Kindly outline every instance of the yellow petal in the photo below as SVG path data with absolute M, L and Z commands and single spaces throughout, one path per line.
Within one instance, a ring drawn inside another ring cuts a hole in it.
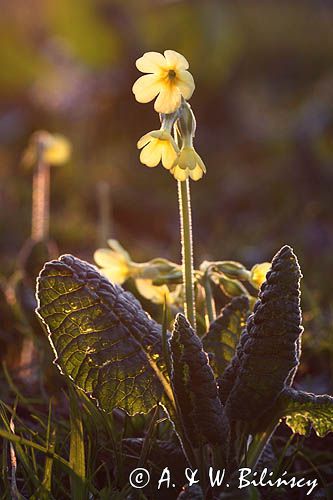
M 194 169 L 197 163 L 196 154 L 193 148 L 189 147 L 183 147 L 179 155 L 178 166 L 183 169 L 189 168 L 190 169 Z
M 206 173 L 206 167 L 203 161 L 199 155 L 200 154 L 196 153 L 197 164 L 198 164 L 201 169 L 202 169 L 203 173 Z
M 250 280 L 252 285 L 256 288 L 259 289 L 264 281 L 265 281 L 267 272 L 269 271 L 271 267 L 271 263 L 267 262 L 263 262 L 252 267 L 251 272 L 251 276 Z
M 123 255 L 127 262 L 130 263 L 131 261 L 131 259 L 129 254 L 119 242 L 118 240 L 114 239 L 110 238 L 112 239 L 108 239 L 107 242 L 108 245 L 111 249 L 119 254 Z
M 189 171 L 189 174 L 192 179 L 192 180 L 197 181 L 202 178 L 203 174 L 203 172 L 199 165 L 198 164 L 195 168 Z
M 165 168 L 169 170 L 173 165 L 177 158 L 177 153 L 171 143 L 167 141 L 165 141 L 163 145 L 162 152 L 162 163 Z
M 166 61 L 165 57 L 161 54 L 157 52 L 146 52 L 141 58 L 136 61 L 136 66 L 138 70 L 144 73 L 157 73 L 162 69 L 166 67 Z
M 161 142 L 156 139 L 152 139 L 151 142 L 146 145 L 142 150 L 140 154 L 140 162 L 149 167 L 156 167 L 159 163 L 161 160 L 162 153 Z
M 193 77 L 188 71 L 183 70 L 179 70 L 178 72 L 177 70 L 177 75 L 176 84 L 180 91 L 182 95 L 186 100 L 190 99 L 194 91 L 195 87 L 195 85 Z
M 129 270 L 121 268 L 113 267 L 109 267 L 111 268 L 106 268 L 100 269 L 101 274 L 102 274 L 110 281 L 114 283 L 120 284 L 120 285 L 124 283 L 129 276 L 128 271 Z
M 165 285 L 160 286 L 156 286 L 152 285 L 152 280 L 138 279 L 135 282 L 138 290 L 141 295 L 152 302 L 158 304 L 163 304 L 165 301 L 170 302 L 170 293 L 168 287 Z
M 107 268 L 113 266 L 121 267 L 125 266 L 127 269 L 128 265 L 127 260 L 123 254 L 114 251 L 110 249 L 97 249 L 94 254 L 94 260 L 99 267 Z
M 179 168 L 179 166 L 176 166 L 171 169 L 171 172 L 173 176 L 174 176 L 176 180 L 183 181 L 184 181 L 188 178 L 189 172 L 187 168 L 186 170 Z
M 172 113 L 178 109 L 181 103 L 181 95 L 180 90 L 173 84 L 169 83 L 161 86 L 160 92 L 155 102 L 154 108 L 156 112 L 161 113 L 168 114 Z
M 153 74 L 148 74 L 139 78 L 133 85 L 132 90 L 134 94 L 137 101 L 141 103 L 145 103 L 149 102 L 154 99 L 161 89 L 162 85 L 160 77 Z
M 69 159 L 71 152 L 71 145 L 69 141 L 63 136 L 58 134 L 53 134 L 55 135 L 50 136 L 50 140 L 47 144 L 43 153 L 43 160 L 52 165 L 60 165 L 64 163 Z
M 168 64 L 172 67 L 177 70 L 181 69 L 185 70 L 189 68 L 189 64 L 185 57 L 179 53 L 175 51 L 171 50 L 165 50 L 164 53 L 166 59 Z
M 137 144 L 137 148 L 140 149 L 150 142 L 152 138 L 151 133 L 147 133 L 141 137 L 138 141 Z

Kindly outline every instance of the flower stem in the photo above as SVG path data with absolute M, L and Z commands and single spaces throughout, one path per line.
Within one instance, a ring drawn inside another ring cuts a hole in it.
M 205 302 L 206 300 L 206 314 L 205 316 L 207 329 L 208 329 L 210 324 L 216 319 L 216 310 L 215 303 L 212 291 L 211 283 L 210 278 L 208 273 L 206 271 L 204 278 Z
M 42 146 L 38 144 L 37 163 L 33 178 L 32 209 L 32 221 L 31 236 L 33 240 L 38 241 L 48 238 L 49 234 L 50 193 L 50 166 L 42 159 Z
M 185 299 L 184 308 L 186 317 L 194 329 L 196 329 L 195 299 L 194 296 L 194 281 L 193 258 L 192 224 L 189 179 L 185 181 L 178 181 L 178 192 L 179 202 L 180 220 L 181 232 L 182 254 L 183 280 L 185 291 Z

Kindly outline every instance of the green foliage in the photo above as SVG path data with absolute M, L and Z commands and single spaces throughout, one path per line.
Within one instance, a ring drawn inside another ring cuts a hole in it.
M 213 369 L 216 376 L 221 376 L 234 355 L 241 334 L 246 325 L 246 320 L 249 313 L 249 301 L 244 295 L 240 297 L 236 297 L 221 311 L 221 315 L 211 324 L 207 333 L 202 340 L 204 349 L 210 355 L 210 364 Z
M 283 417 L 294 432 L 305 435 L 312 425 L 318 435 L 323 436 L 332 430 L 333 398 L 295 391 L 291 386 L 299 361 L 301 345 L 300 272 L 296 256 L 290 247 L 285 246 L 276 255 L 260 291 L 258 300 L 246 323 L 249 310 L 249 299 L 244 296 L 234 298 L 211 325 L 202 342 L 183 314 L 177 314 L 171 337 L 167 330 L 168 314 L 164 310 L 163 335 L 161 326 L 147 316 L 136 299 L 117 285 L 112 284 L 90 265 L 69 255 L 46 264 L 38 279 L 38 314 L 48 329 L 49 339 L 57 356 L 56 362 L 62 371 L 89 396 L 96 399 L 100 407 L 109 413 L 115 408 L 123 408 L 128 414 L 147 413 L 161 402 L 168 408 L 168 415 L 180 439 L 186 459 L 193 465 L 202 466 L 201 454 L 207 462 L 213 451 L 215 461 L 222 467 L 227 466 L 231 472 L 244 462 L 253 467 L 258 462 L 269 437 Z M 127 441 L 126 448 L 136 447 L 137 463 L 142 466 L 161 443 L 155 435 L 159 408 L 157 407 L 144 439 L 140 443 Z M 69 448 L 80 452 L 81 459 L 70 454 L 69 466 L 72 471 L 72 488 L 81 487 L 85 483 L 77 478 L 89 473 L 83 468 L 77 471 L 75 465 L 81 464 L 87 448 L 82 439 L 83 428 L 77 408 L 71 402 L 72 418 L 79 424 L 77 437 L 80 443 Z M 87 397 L 85 407 L 98 420 L 100 412 Z M 219 378 L 216 384 L 213 369 Z M 248 446 L 249 435 L 253 440 Z
M 309 435 L 312 427 L 319 437 L 323 437 L 328 433 L 333 431 L 333 397 L 326 395 L 316 395 L 288 388 L 283 393 L 279 398 L 277 412 L 285 417 L 287 425 L 291 428 L 293 432 L 302 435 Z
M 161 401 L 164 390 L 168 397 L 172 399 L 171 393 L 162 356 L 161 326 L 148 317 L 137 300 L 119 286 L 112 284 L 93 267 L 84 262 L 66 254 L 58 260 L 46 264 L 38 280 L 38 297 L 39 301 L 38 314 L 46 326 L 49 333 L 49 338 L 57 356 L 56 362 L 64 373 L 72 379 L 77 386 L 97 400 L 102 409 L 110 413 L 115 407 L 124 409 L 130 415 L 142 412 L 147 412 Z

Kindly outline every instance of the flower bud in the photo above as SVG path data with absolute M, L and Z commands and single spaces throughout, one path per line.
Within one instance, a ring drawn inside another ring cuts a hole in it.
M 250 272 L 240 263 L 235 261 L 222 261 L 214 263 L 214 269 L 215 269 L 221 272 L 231 279 L 237 279 L 245 281 L 245 280 L 249 280 L 250 276 Z
M 184 143 L 192 145 L 192 138 L 194 137 L 196 128 L 196 120 L 193 112 L 190 105 L 184 100 L 179 110 L 179 117 L 177 121 L 177 127 L 182 139 Z
M 219 284 L 223 293 L 229 297 L 234 297 L 242 295 L 244 295 L 248 296 L 249 294 L 247 290 L 238 280 L 230 279 L 226 277 L 222 276 L 219 276 Z
M 161 280 L 165 279 L 167 277 L 176 273 L 176 276 L 181 275 L 181 268 L 179 265 L 169 261 L 163 258 L 156 258 L 140 265 L 141 269 L 139 273 L 140 277 L 144 279 Z

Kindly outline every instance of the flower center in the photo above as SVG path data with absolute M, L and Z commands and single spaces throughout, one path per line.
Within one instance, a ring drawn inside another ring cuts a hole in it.
M 171 70 L 168 71 L 168 76 L 169 80 L 173 80 L 176 76 L 176 72 L 175 71 L 171 69 Z

